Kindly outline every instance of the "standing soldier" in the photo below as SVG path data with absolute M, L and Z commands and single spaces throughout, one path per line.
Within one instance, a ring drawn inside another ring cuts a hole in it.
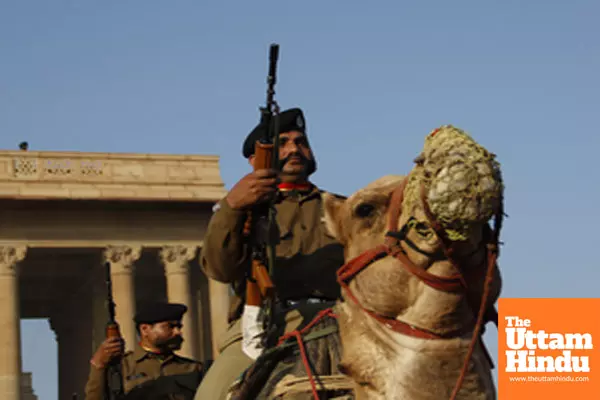
M 275 267 L 272 278 L 278 297 L 278 309 L 284 312 L 285 327 L 278 327 L 280 331 L 294 329 L 300 324 L 309 322 L 320 310 L 333 306 L 341 291 L 336 280 L 336 271 L 344 262 L 343 248 L 327 231 L 322 218 L 321 192 L 308 178 L 316 171 L 316 162 L 307 138 L 305 121 L 302 109 L 292 108 L 279 114 L 279 149 L 280 171 L 268 170 L 256 170 L 241 178 L 223 199 L 217 203 L 208 226 L 201 255 L 201 267 L 209 277 L 221 282 L 231 284 L 235 295 L 229 316 L 229 327 L 219 344 L 219 354 L 197 391 L 196 400 L 222 400 L 229 387 L 258 356 L 246 343 L 241 322 L 244 309 L 244 285 L 250 262 L 249 258 L 251 251 L 242 234 L 248 210 L 275 197 L 276 218 L 279 231 Z M 254 167 L 254 153 L 255 141 L 264 136 L 268 127 L 260 122 L 244 141 L 243 154 Z
M 121 361 L 123 386 L 126 399 L 154 399 L 187 400 L 192 399 L 203 375 L 202 363 L 176 355 L 174 351 L 179 350 L 183 341 L 181 333 L 183 315 L 188 310 L 184 304 L 162 303 L 148 304 L 138 312 L 134 319 L 140 340 L 133 351 L 125 353 Z M 123 354 L 123 345 L 122 338 L 107 338 L 100 346 L 90 361 L 91 369 L 85 391 L 87 400 L 105 400 L 105 394 L 106 370 L 110 362 Z

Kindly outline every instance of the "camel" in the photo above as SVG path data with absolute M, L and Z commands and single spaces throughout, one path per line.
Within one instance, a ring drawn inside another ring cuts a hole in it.
M 415 160 L 416 164 L 407 176 L 385 175 L 346 198 L 324 194 L 324 222 L 329 232 L 344 245 L 346 263 L 338 272 L 338 281 L 342 288 L 342 297 L 329 314 L 321 314 L 312 329 L 322 329 L 333 324 L 339 328 L 326 338 L 329 342 L 303 351 L 291 361 L 287 373 L 271 374 L 264 383 L 261 399 L 289 399 L 432 400 L 455 399 L 496 400 L 496 392 L 491 373 L 493 364 L 481 337 L 486 322 L 497 321 L 494 305 L 500 294 L 502 282 L 496 262 L 498 255 L 498 241 L 503 213 L 503 183 L 496 158 L 460 129 L 446 124 L 427 135 L 423 151 Z M 323 346 L 339 350 L 340 354 L 328 378 L 343 391 L 316 390 L 314 381 L 322 378 L 317 367 L 295 380 L 290 378 L 291 371 L 308 365 L 301 359 L 322 354 Z M 285 383 L 289 387 L 291 380 L 305 389 L 286 396 L 280 387 Z M 493 230 L 489 223 L 493 216 L 495 221 Z M 312 342 L 302 344 L 308 349 Z

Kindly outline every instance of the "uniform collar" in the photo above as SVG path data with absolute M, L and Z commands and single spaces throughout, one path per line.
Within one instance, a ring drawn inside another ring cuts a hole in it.
M 309 182 L 305 183 L 291 183 L 286 182 L 278 184 L 278 189 L 282 192 L 286 192 L 295 191 L 299 193 L 309 193 L 314 188 L 313 184 Z
M 315 194 L 319 194 L 320 190 L 314 184 L 310 183 L 299 184 L 287 183 L 283 183 L 278 186 L 278 196 L 280 202 L 286 199 L 298 201 L 302 202 L 314 197 Z
M 133 354 L 135 361 L 139 362 L 147 358 L 154 358 L 163 361 L 168 360 L 174 357 L 174 353 L 168 354 L 164 354 L 156 353 L 144 347 L 138 342 L 135 347 Z

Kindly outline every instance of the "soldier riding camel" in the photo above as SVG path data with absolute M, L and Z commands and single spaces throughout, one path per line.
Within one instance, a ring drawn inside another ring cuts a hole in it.
M 255 360 L 257 356 L 252 347 L 245 344 L 242 319 L 244 311 L 246 274 L 250 263 L 250 248 L 242 233 L 248 211 L 254 207 L 274 199 L 278 234 L 275 267 L 271 278 L 277 291 L 277 299 L 274 318 L 277 331 L 281 334 L 300 328 L 311 321 L 318 312 L 334 305 L 340 294 L 340 289 L 336 279 L 336 271 L 344 262 L 343 248 L 335 238 L 328 233 L 323 221 L 322 196 L 324 192 L 310 181 L 310 177 L 316 170 L 316 161 L 308 140 L 305 117 L 301 108 L 292 108 L 279 113 L 279 171 L 272 169 L 255 170 L 241 178 L 221 201 L 217 202 L 206 233 L 200 260 L 203 271 L 212 279 L 231 285 L 234 295 L 228 319 L 229 325 L 219 344 L 219 354 L 199 386 L 195 400 L 219 400 L 225 397 L 228 389 Z M 243 145 L 243 156 L 254 166 L 256 141 L 265 135 L 268 126 L 261 121 L 248 135 Z

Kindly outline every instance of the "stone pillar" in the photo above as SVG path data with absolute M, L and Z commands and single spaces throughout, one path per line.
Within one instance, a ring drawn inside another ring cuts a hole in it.
M 113 298 L 116 305 L 115 314 L 117 322 L 120 326 L 122 336 L 125 341 L 125 347 L 126 351 L 133 350 L 137 339 L 134 320 L 136 310 L 134 278 L 135 262 L 139 259 L 141 252 L 141 246 L 108 246 L 104 253 L 105 261 L 110 262 L 111 266 L 111 273 Z
M 21 391 L 21 369 L 22 365 L 21 356 L 20 315 L 20 301 L 18 265 L 25 257 L 27 249 L 25 246 L 0 246 L 0 367 L 0 398 L 4 400 L 19 400 Z
M 165 246 L 160 250 L 159 255 L 165 269 L 167 288 L 167 296 L 169 302 L 184 304 L 189 308 L 183 318 L 183 328 L 182 332 L 184 340 L 181 350 L 179 352 L 182 356 L 195 359 L 198 359 L 197 344 L 197 335 L 196 324 L 193 315 L 195 309 L 190 286 L 190 267 L 189 263 L 195 256 L 197 251 L 196 246 L 187 246 L 180 245 L 176 246 Z
M 212 346 L 214 359 L 219 354 L 218 350 L 220 339 L 227 330 L 229 309 L 230 305 L 230 289 L 229 285 L 217 281 L 209 278 L 209 295 L 211 322 Z

